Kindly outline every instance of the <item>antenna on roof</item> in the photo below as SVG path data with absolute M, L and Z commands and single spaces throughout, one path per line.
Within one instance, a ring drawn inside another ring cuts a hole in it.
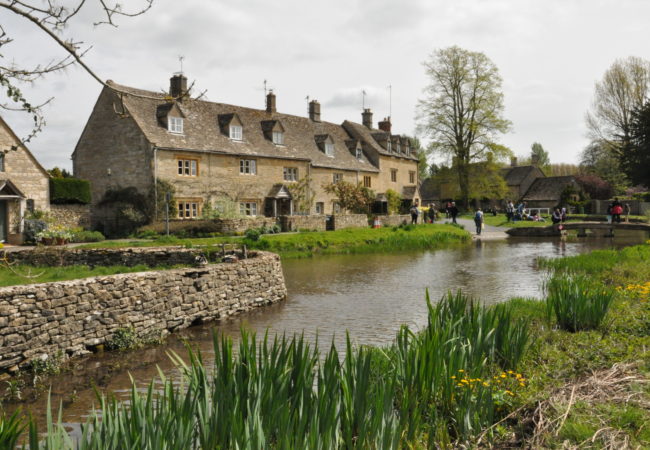
M 365 90 L 362 90 L 362 109 L 365 110 L 365 98 L 367 94 Z
M 185 59 L 183 55 L 179 55 L 178 57 L 180 64 L 180 70 L 179 74 L 183 74 L 183 60 Z
M 266 99 L 267 91 L 267 81 L 265 78 L 263 82 L 264 88 L 264 93 Z

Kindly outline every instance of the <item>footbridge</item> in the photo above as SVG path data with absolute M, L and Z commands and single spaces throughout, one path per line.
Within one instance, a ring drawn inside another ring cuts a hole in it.
M 588 231 L 604 230 L 606 236 L 614 236 L 616 230 L 642 230 L 650 233 L 650 224 L 646 223 L 630 223 L 624 222 L 618 223 L 596 222 L 566 222 L 568 223 L 557 224 L 546 227 L 529 227 L 513 228 L 506 231 L 510 236 L 561 236 L 565 231 L 574 230 L 578 230 L 577 237 L 586 237 Z

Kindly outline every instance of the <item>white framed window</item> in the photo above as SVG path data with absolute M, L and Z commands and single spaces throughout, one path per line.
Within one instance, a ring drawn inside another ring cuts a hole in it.
M 240 213 L 241 215 L 250 216 L 256 216 L 257 214 L 257 203 L 255 202 L 240 202 Z
M 325 142 L 325 154 L 328 156 L 333 156 L 334 154 L 334 144 L 331 142 Z
M 175 133 L 182 134 L 183 132 L 183 118 L 177 117 L 168 117 L 168 131 Z
M 362 158 L 362 150 L 361 148 L 357 148 L 356 151 L 356 158 L 359 160 L 363 159 Z
M 298 168 L 292 167 L 284 167 L 283 172 L 284 180 L 287 181 L 298 181 Z
M 316 202 L 315 205 L 315 213 L 320 215 L 324 214 L 324 202 Z
M 333 176 L 333 183 L 335 184 L 341 182 L 343 179 L 343 174 L 341 173 L 334 173 Z
M 284 143 L 284 133 L 281 131 L 273 131 L 272 134 L 272 142 L 277 145 L 283 145 Z
M 341 206 L 339 202 L 333 202 L 333 213 L 336 214 L 340 214 L 342 210 Z
M 410 151 L 410 147 L 407 143 L 405 146 L 405 154 L 408 156 L 410 156 L 411 152 Z
M 414 171 L 409 171 L 409 182 L 412 184 L 416 183 L 415 182 L 416 176 L 416 172 Z
M 199 214 L 199 206 L 198 202 L 190 201 L 178 201 L 178 218 L 182 219 L 186 219 L 197 218 Z
M 242 126 L 238 125 L 230 125 L 229 130 L 229 136 L 232 140 L 236 140 L 241 141 L 243 138 L 243 133 Z
M 387 151 L 390 152 L 392 151 L 392 143 L 389 139 L 389 141 L 387 141 Z
M 240 174 L 249 175 L 256 175 L 256 160 L 255 160 L 244 159 L 240 160 Z
M 180 176 L 198 176 L 198 161 L 193 159 L 178 159 L 177 164 L 178 168 L 177 173 Z
M 401 152 L 401 144 L 398 142 L 396 145 L 396 152 L 399 153 Z
M 397 182 L 397 169 L 391 169 L 391 182 Z

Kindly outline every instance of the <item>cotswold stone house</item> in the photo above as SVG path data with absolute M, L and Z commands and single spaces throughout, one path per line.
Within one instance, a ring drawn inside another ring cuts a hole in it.
M 272 92 L 267 95 L 266 108 L 262 110 L 192 99 L 187 94 L 187 78 L 182 75 L 174 75 L 170 80 L 169 95 L 136 89 L 107 82 L 114 89 L 104 88 L 99 97 L 72 156 L 74 175 L 91 181 L 93 203 L 100 201 L 108 189 L 133 186 L 144 193 L 157 189 L 157 178 L 174 185 L 179 218 L 188 219 L 200 217 L 205 207 L 218 208 L 226 198 L 243 215 L 272 217 L 295 214 L 333 214 L 341 211 L 337 199 L 323 190 L 324 185 L 342 180 L 368 187 L 376 192 L 379 209 L 388 189 L 396 191 L 408 202 L 418 200 L 417 156 L 410 150 L 408 140 L 391 133 L 390 117 L 374 128 L 370 109 L 363 110 L 361 124 L 348 121 L 338 124 L 321 121 L 321 105 L 316 101 L 309 102 L 309 118 L 279 113 L 276 107 L 276 95 Z M 304 190 L 309 208 L 301 211 L 291 191 L 292 183 L 307 179 L 310 188 Z
M 49 175 L 32 154 L 0 116 L 0 242 L 6 242 L 12 244 L 22 244 L 24 219 L 25 213 L 36 209 L 49 211 Z

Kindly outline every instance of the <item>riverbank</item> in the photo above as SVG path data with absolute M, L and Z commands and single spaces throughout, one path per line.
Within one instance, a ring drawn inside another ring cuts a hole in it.
M 465 442 L 506 446 L 545 448 L 564 445 L 577 446 L 585 442 L 599 448 L 614 445 L 622 448 L 648 445 L 647 430 L 649 394 L 648 383 L 649 314 L 650 246 L 644 245 L 617 251 L 599 251 L 591 254 L 541 263 L 556 271 L 569 270 L 585 272 L 590 278 L 590 284 L 618 289 L 605 324 L 596 330 L 573 333 L 556 330 L 555 320 L 548 321 L 543 302 L 515 299 L 504 305 L 514 317 L 506 323 L 516 323 L 518 317 L 530 322 L 528 334 L 536 338 L 517 363 L 502 365 L 498 359 L 487 365 L 477 365 L 467 360 L 452 360 L 447 357 L 428 359 L 434 348 L 424 351 L 417 350 L 440 332 L 459 333 L 460 329 L 450 330 L 441 326 L 458 320 L 440 320 L 439 312 L 433 315 L 434 332 L 401 337 L 396 346 L 364 349 L 369 355 L 369 370 L 356 350 L 345 352 L 358 358 L 330 368 L 344 378 L 349 394 L 355 399 L 371 398 L 377 401 L 359 405 L 360 414 L 355 421 L 368 420 L 364 442 L 375 442 L 381 436 L 394 438 L 405 430 L 395 418 L 405 417 L 399 406 L 411 400 L 415 409 L 431 404 L 440 405 L 430 414 L 409 416 L 408 433 L 400 435 L 408 442 L 424 447 L 433 441 L 441 445 Z M 299 356 L 300 365 L 294 380 L 304 386 L 311 386 L 307 368 L 315 369 L 313 359 Z M 470 327 L 455 338 L 475 349 L 485 344 L 475 340 L 481 335 L 472 332 Z M 269 365 L 257 366 L 250 360 L 241 362 L 233 361 L 231 368 L 256 367 L 256 374 L 268 373 Z M 404 384 L 416 366 L 426 374 L 426 385 L 415 379 Z M 411 397 L 387 395 L 393 382 L 400 382 L 398 392 L 410 393 Z M 270 424 L 261 417 L 259 432 L 273 440 L 273 432 L 266 428 Z M 489 346 L 475 354 L 477 361 L 493 357 Z M 387 418 L 389 429 L 375 428 L 373 417 Z M 163 415 L 170 425 L 189 418 L 167 413 Z M 336 404 L 345 401 L 331 394 L 314 393 L 312 398 L 329 398 Z M 446 369 L 430 365 L 435 360 L 450 361 Z M 256 353 L 250 343 L 244 345 L 250 358 Z M 470 428 L 458 426 L 466 413 Z M 221 419 L 236 425 L 240 419 L 228 416 Z M 254 399 L 259 391 L 238 393 Z M 144 432 L 155 427 L 153 423 L 144 425 Z M 395 405 L 396 410 L 385 410 L 385 404 Z M 201 367 L 194 367 L 190 373 L 200 374 Z M 229 352 L 224 358 L 216 357 L 228 362 L 232 356 Z M 491 380 L 503 379 L 507 386 Z M 282 397 L 283 404 L 295 404 Z M 312 418 L 304 416 L 305 423 L 311 423 Z M 336 417 L 332 423 L 344 425 Z M 534 423 L 545 425 L 535 430 Z M 402 357 L 394 353 L 402 348 Z M 401 375 L 396 381 L 391 377 L 395 374 Z M 308 351 L 303 343 L 301 352 Z
M 441 224 L 434 225 L 409 225 L 397 227 L 367 228 L 348 228 L 339 230 L 322 232 L 306 232 L 271 234 L 265 234 L 256 239 L 241 237 L 184 238 L 166 236 L 153 240 L 109 241 L 84 245 L 80 248 L 117 248 L 179 245 L 187 247 L 208 246 L 219 246 L 223 244 L 245 244 L 249 249 L 264 250 L 278 253 L 283 258 L 303 258 L 329 254 L 343 254 L 384 252 L 419 249 L 424 250 L 433 249 L 470 241 L 470 234 L 458 227 Z

